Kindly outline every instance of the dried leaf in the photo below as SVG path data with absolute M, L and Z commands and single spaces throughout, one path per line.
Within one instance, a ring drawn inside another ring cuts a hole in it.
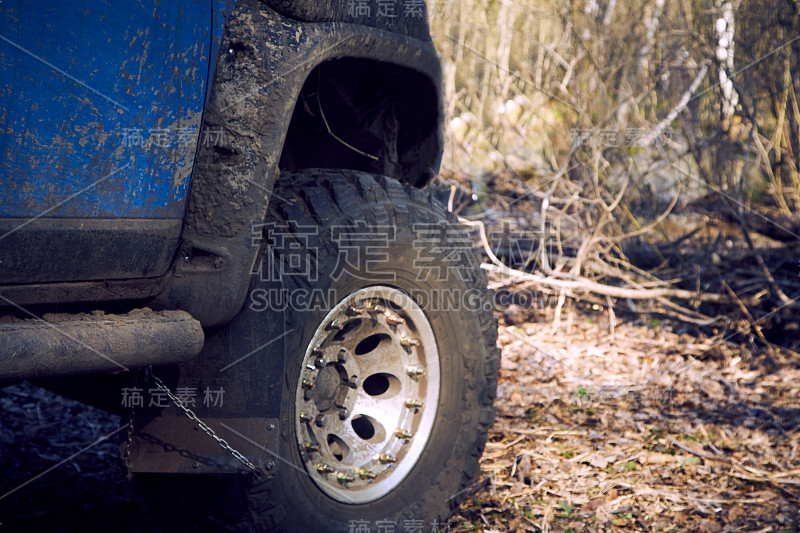
M 719 533 L 722 529 L 722 525 L 716 521 L 710 520 L 701 520 L 697 525 L 697 531 L 704 533 Z

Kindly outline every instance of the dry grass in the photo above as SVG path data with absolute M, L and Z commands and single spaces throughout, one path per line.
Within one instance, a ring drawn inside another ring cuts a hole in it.
M 503 352 L 497 416 L 482 462 L 482 481 L 454 521 L 453 531 L 767 531 L 796 532 L 798 527 L 800 499 L 800 455 L 797 450 L 800 428 L 800 361 L 775 361 L 764 351 L 730 342 L 720 333 L 709 337 L 680 324 L 662 324 L 654 320 L 615 321 L 612 334 L 608 312 L 595 308 L 564 310 L 566 317 L 555 331 L 550 321 L 499 327 Z

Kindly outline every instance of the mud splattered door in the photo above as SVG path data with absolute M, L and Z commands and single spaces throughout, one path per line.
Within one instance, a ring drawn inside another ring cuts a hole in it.
M 160 276 L 169 266 L 179 236 L 196 147 L 203 139 L 199 130 L 208 79 L 212 23 L 212 0 L 68 2 L 5 0 L 0 4 L 0 279 L 5 284 Z

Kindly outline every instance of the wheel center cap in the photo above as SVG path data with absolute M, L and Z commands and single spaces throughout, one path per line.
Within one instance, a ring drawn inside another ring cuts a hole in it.
M 341 382 L 341 378 L 338 371 L 332 363 L 324 367 L 319 373 L 316 378 L 312 398 L 320 412 L 324 412 L 331 408 L 338 393 Z

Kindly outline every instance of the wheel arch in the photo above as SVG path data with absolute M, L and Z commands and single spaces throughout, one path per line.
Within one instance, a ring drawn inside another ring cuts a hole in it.
M 443 141 L 441 126 L 441 67 L 432 42 L 368 26 L 337 21 L 305 22 L 291 19 L 255 0 L 240 0 L 227 15 L 203 119 L 200 145 L 196 157 L 180 246 L 177 251 L 172 275 L 155 303 L 164 308 L 186 310 L 206 327 L 218 326 L 231 320 L 244 305 L 250 272 L 258 247 L 253 245 L 253 229 L 265 218 L 272 189 L 281 169 L 279 163 L 303 89 L 315 73 L 321 73 L 338 57 L 362 66 L 369 62 L 385 84 L 398 80 L 414 80 L 425 85 L 425 99 L 436 116 L 414 122 L 406 131 L 411 141 L 407 142 L 393 174 L 404 173 L 418 187 L 434 176 Z M 392 105 L 408 108 L 414 104 L 414 96 L 393 92 Z M 353 91 L 343 90 L 339 95 L 353 98 Z M 332 158 L 333 164 L 344 166 L 345 160 Z M 302 164 L 309 163 L 308 157 L 300 159 Z M 325 146 L 333 149 L 329 138 Z
M 281 171 L 295 171 L 305 168 L 348 169 L 386 175 L 413 186 L 423 187 L 438 171 L 442 146 L 441 122 L 442 110 L 437 82 L 428 75 L 405 66 L 368 57 L 352 56 L 326 60 L 310 71 L 298 95 L 288 128 L 279 163 Z

